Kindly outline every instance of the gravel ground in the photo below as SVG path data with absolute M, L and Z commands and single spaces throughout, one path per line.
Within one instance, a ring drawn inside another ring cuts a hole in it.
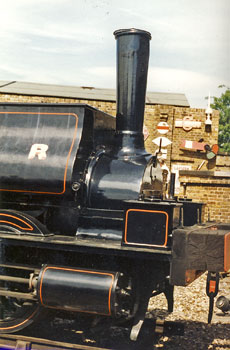
M 153 349 L 181 349 L 191 350 L 194 349 L 200 350 L 204 349 L 223 350 L 230 349 L 230 313 L 224 316 L 222 314 L 218 309 L 214 307 L 213 319 L 211 324 L 207 324 L 209 299 L 206 295 L 206 274 L 204 274 L 190 285 L 187 287 L 175 287 L 174 298 L 174 311 L 171 315 L 167 313 L 167 303 L 165 297 L 160 295 L 151 299 L 149 307 L 149 314 L 160 318 L 166 316 L 165 320 L 184 322 L 185 330 L 184 336 L 171 336 L 173 337 L 162 336 L 154 346 Z M 218 296 L 223 295 L 229 298 L 230 296 L 230 277 L 220 280 L 220 287 Z

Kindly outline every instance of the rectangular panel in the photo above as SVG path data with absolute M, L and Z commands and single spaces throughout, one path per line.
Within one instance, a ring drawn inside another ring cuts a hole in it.
M 168 239 L 169 217 L 168 213 L 165 211 L 156 210 L 134 209 L 128 209 L 126 213 L 125 222 L 124 239 L 124 243 L 129 244 L 145 246 L 153 247 L 158 246 L 166 246 Z
M 0 113 L 0 182 L 1 186 L 0 191 L 23 192 L 61 194 L 65 193 L 67 172 L 68 168 L 72 166 L 70 158 L 74 143 L 76 143 L 78 116 L 74 113 L 54 113 L 30 112 L 26 111 L 20 112 L 5 111 Z

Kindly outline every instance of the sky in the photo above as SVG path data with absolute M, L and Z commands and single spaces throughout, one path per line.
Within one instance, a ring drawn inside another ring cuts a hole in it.
M 205 98 L 210 92 L 211 96 L 219 96 L 224 90 L 217 87 L 223 84 L 230 87 L 230 0 L 73 0 L 0 0 L 0 80 L 34 82 L 52 84 L 78 86 L 89 86 L 101 88 L 116 88 L 116 44 L 113 34 L 115 30 L 123 28 L 136 28 L 146 30 L 151 33 L 149 69 L 147 90 L 153 92 L 161 92 L 184 93 L 192 107 L 199 108 L 206 108 L 208 102 Z

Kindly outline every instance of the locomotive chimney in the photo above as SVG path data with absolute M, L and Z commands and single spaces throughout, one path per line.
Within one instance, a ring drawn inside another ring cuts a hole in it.
M 151 34 L 149 32 L 133 28 L 131 29 L 123 29 L 115 31 L 114 34 L 117 41 L 117 105 L 116 128 L 117 151 L 119 155 L 134 155 L 146 153 L 144 148 L 143 127 L 145 101 L 147 78 L 149 55 L 149 42 L 151 38 Z

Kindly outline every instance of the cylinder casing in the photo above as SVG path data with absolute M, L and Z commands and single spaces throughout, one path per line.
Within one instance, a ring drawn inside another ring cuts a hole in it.
M 115 290 L 119 273 L 110 272 L 96 271 L 85 269 L 48 266 L 44 266 L 39 275 L 37 287 L 37 294 L 42 305 L 46 307 L 71 311 L 83 312 L 99 314 L 109 316 L 116 314 L 115 305 Z

